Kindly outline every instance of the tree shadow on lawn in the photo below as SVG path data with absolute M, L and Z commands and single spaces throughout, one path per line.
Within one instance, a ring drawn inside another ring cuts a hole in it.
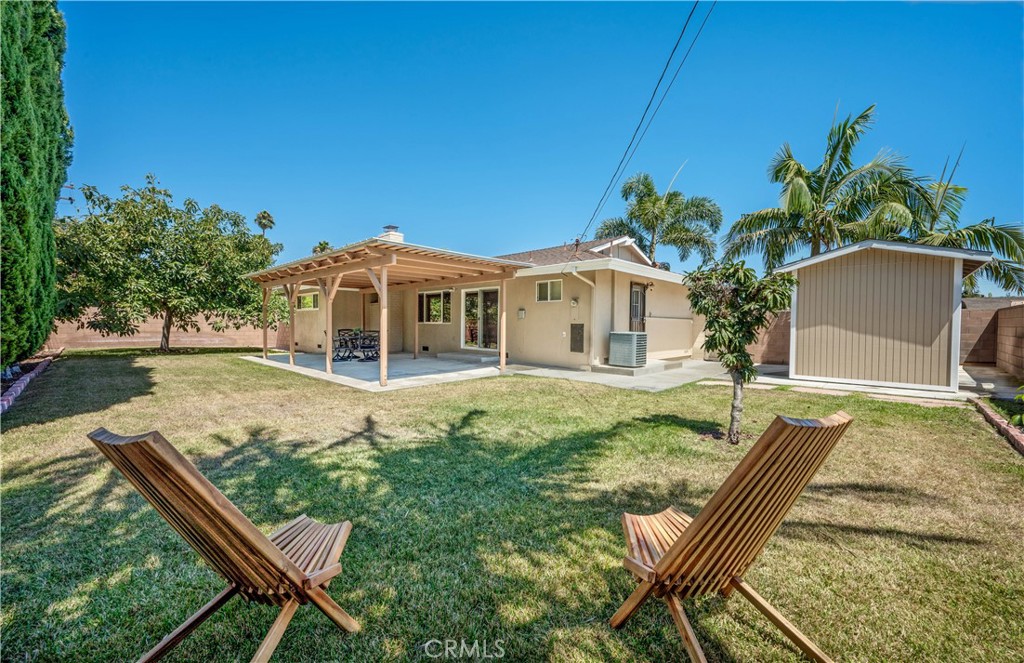
M 24 426 L 42 424 L 87 413 L 102 412 L 115 405 L 151 394 L 154 385 L 151 368 L 136 364 L 136 357 L 131 355 L 85 356 L 72 355 L 59 358 L 31 382 L 26 390 L 3 417 L 2 429 L 7 432 Z
M 219 450 L 194 459 L 199 469 L 266 533 L 303 512 L 326 523 L 350 518 L 355 527 L 342 561 L 344 569 L 329 592 L 364 625 L 362 633 L 346 637 L 313 608 L 300 609 L 278 650 L 277 660 L 427 658 L 424 646 L 430 639 L 503 642 L 508 660 L 547 658 L 658 660 L 684 655 L 678 635 L 664 606 L 645 607 L 619 632 L 612 632 L 606 621 L 634 588 L 629 574 L 620 567 L 625 548 L 620 523 L 621 512 L 652 513 L 671 504 L 694 516 L 715 488 L 641 477 L 608 488 L 596 468 L 605 454 L 614 454 L 624 432 L 655 435 L 661 418 L 628 419 L 608 427 L 534 441 L 510 441 L 482 409 L 437 426 L 435 433 L 418 442 L 389 439 L 370 415 L 358 430 L 342 432 L 335 440 L 285 439 L 271 427 L 251 427 L 242 438 L 214 435 Z M 6 605 L 5 654 L 84 660 L 141 655 L 224 586 L 98 452 L 90 449 L 55 458 L 5 467 L 3 593 Z M 273 608 L 232 602 L 183 643 L 179 653 L 190 659 L 220 660 L 224 641 L 238 657 L 250 656 L 276 615 Z M 729 649 L 701 626 L 702 618 L 725 608 L 723 600 L 712 598 L 687 606 L 703 646 L 711 659 L 732 660 Z M 703 432 L 713 423 L 675 418 L 671 425 Z M 691 453 L 701 454 L 712 441 L 695 440 Z

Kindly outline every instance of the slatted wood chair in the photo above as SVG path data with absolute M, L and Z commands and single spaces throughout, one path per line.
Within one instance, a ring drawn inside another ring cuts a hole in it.
M 851 417 L 842 411 L 819 421 L 777 417 L 694 519 L 672 507 L 658 514 L 641 516 L 625 513 L 622 518 L 628 551 L 623 563 L 640 584 L 609 621 L 613 628 L 620 628 L 651 595 L 664 598 L 692 661 L 701 662 L 706 660 L 680 601 L 718 592 L 727 597 L 735 590 L 745 597 L 813 661 L 831 660 L 813 643 L 742 579 L 796 500 L 850 425 Z
M 299 605 L 311 602 L 344 631 L 357 632 L 360 625 L 324 591 L 342 568 L 338 562 L 352 528 L 351 521 L 326 526 L 302 514 L 267 538 L 237 508 L 158 432 L 130 437 L 118 436 L 100 427 L 87 436 L 173 527 L 229 585 L 139 660 L 156 661 L 165 655 L 237 593 L 248 601 L 279 606 L 281 611 L 251 661 L 268 661 Z

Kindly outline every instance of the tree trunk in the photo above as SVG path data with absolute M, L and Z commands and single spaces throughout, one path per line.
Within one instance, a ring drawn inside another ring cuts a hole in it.
M 648 257 L 652 264 L 656 266 L 657 264 L 655 259 L 655 255 L 657 246 L 657 231 L 651 233 L 651 238 L 649 244 L 649 252 Z
M 817 256 L 821 252 L 820 245 L 820 240 L 816 237 L 812 240 L 811 247 L 811 256 Z
M 160 346 L 160 351 L 167 352 L 170 350 L 169 344 L 171 329 L 172 329 L 173 315 L 169 309 L 165 309 L 162 330 Z
M 741 417 L 743 409 L 743 381 L 740 372 L 730 372 L 733 383 L 733 398 L 731 410 L 730 424 L 727 439 L 730 444 L 738 444 L 740 440 Z

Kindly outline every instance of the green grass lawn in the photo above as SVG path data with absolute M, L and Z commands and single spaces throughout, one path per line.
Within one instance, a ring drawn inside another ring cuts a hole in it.
M 100 425 L 127 435 L 158 428 L 266 533 L 304 512 L 323 521 L 353 520 L 354 530 L 329 593 L 363 625 L 362 633 L 346 636 L 313 607 L 300 608 L 274 660 L 429 660 L 423 646 L 434 638 L 501 642 L 507 660 L 658 661 L 686 655 L 666 609 L 653 601 L 620 631 L 609 630 L 607 620 L 634 586 L 620 562 L 625 550 L 619 519 L 621 512 L 647 513 L 673 504 L 694 515 L 777 413 L 816 418 L 844 408 L 856 418 L 853 425 L 746 579 L 836 660 L 1023 660 L 1024 557 L 1024 461 L 971 410 L 748 389 L 744 443 L 734 448 L 708 435 L 726 424 L 730 388 L 692 385 L 654 395 L 517 375 L 381 394 L 364 393 L 240 360 L 232 354 L 161 355 L 120 353 L 64 357 L 40 376 L 2 420 L 2 653 L 4 660 L 126 660 L 142 654 L 221 589 L 223 584 L 89 443 L 84 434 Z M 709 659 L 795 662 L 802 657 L 757 611 L 736 596 L 701 600 L 687 607 Z M 248 660 L 275 616 L 275 609 L 234 599 L 172 654 L 178 661 Z

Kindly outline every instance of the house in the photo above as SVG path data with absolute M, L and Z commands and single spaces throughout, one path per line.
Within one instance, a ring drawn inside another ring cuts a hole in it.
M 655 268 L 629 237 L 575 243 L 495 257 L 484 257 L 407 243 L 396 226 L 386 226 L 384 234 L 323 254 L 315 255 L 248 275 L 264 288 L 265 301 L 272 291 L 283 291 L 290 303 L 290 354 L 326 352 L 336 330 L 346 328 L 381 330 L 380 383 L 386 386 L 388 354 L 492 357 L 504 368 L 507 360 L 519 363 L 599 370 L 607 366 L 611 331 L 645 331 L 648 335 L 648 354 L 655 359 L 690 357 L 700 352 L 703 324 L 692 315 L 682 275 Z M 328 355 L 324 368 L 329 374 L 333 367 Z
M 794 293 L 790 318 L 789 376 L 795 379 L 946 391 L 958 391 L 960 346 L 962 279 L 986 264 L 992 256 L 988 252 L 867 239 L 785 265 L 776 271 L 793 273 L 799 281 Z

